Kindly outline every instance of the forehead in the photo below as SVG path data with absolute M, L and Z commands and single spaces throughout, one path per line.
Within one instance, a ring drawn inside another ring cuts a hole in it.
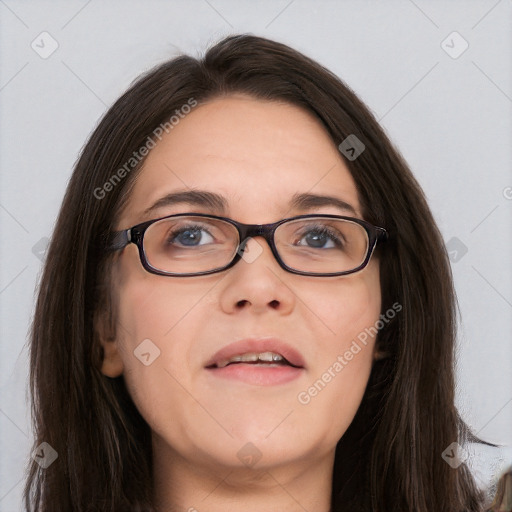
M 334 196 L 352 205 L 357 215 L 361 215 L 356 186 L 336 146 L 320 122 L 308 112 L 294 105 L 255 99 L 240 94 L 212 100 L 196 107 L 176 124 L 149 153 L 136 181 L 120 224 L 139 222 L 144 219 L 144 212 L 160 198 L 175 191 L 206 190 L 225 196 L 229 216 L 243 222 L 265 223 L 277 220 L 289 211 L 289 203 L 293 196 L 305 193 Z

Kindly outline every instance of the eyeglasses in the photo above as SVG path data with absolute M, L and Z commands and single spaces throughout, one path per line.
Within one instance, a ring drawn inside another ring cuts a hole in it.
M 142 265 L 148 272 L 159 275 L 181 277 L 196 276 L 215 273 L 231 268 L 246 254 L 246 244 L 251 237 L 261 236 L 267 241 L 276 260 L 283 269 L 292 273 L 307 276 L 338 276 L 350 274 L 361 270 L 367 265 L 377 244 L 386 240 L 388 235 L 385 229 L 356 218 L 333 215 L 303 215 L 285 219 L 271 224 L 260 225 L 240 223 L 228 218 L 196 213 L 172 215 L 144 222 L 128 229 L 111 233 L 106 249 L 113 251 L 120 250 L 132 243 L 137 245 Z

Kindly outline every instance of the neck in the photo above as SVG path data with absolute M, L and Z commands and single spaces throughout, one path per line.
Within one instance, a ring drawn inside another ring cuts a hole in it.
M 199 460 L 192 461 L 186 460 L 164 443 L 160 443 L 153 441 L 153 465 L 155 506 L 158 512 L 259 512 L 277 509 L 281 512 L 302 512 L 306 511 L 329 512 L 330 508 L 334 453 L 314 460 L 309 459 L 288 464 L 253 468 L 242 466 L 223 467 Z

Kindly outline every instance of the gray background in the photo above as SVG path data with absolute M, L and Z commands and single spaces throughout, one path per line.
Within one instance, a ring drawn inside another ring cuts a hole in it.
M 138 74 L 183 50 L 196 56 L 209 44 L 230 33 L 249 32 L 283 41 L 311 56 L 338 74 L 366 102 L 404 155 L 424 189 L 450 252 L 461 313 L 459 342 L 457 402 L 465 420 L 480 437 L 506 446 L 498 451 L 475 448 L 470 461 L 482 485 L 512 459 L 512 342 L 512 188 L 510 139 L 512 116 L 512 0 L 452 1 L 401 0 L 393 1 L 233 1 L 228 0 L 156 1 L 61 1 L 47 2 L 0 0 L 0 102 L 1 172 L 0 217 L 1 234 L 0 263 L 1 348 L 0 357 L 0 511 L 20 510 L 23 473 L 30 447 L 30 422 L 26 394 L 27 368 L 27 330 L 34 306 L 34 293 L 44 257 L 45 239 L 49 237 L 73 166 L 79 151 L 102 114 Z M 51 44 L 59 46 L 50 56 Z

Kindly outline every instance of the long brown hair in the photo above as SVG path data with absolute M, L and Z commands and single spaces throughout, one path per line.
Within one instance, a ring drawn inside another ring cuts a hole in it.
M 159 126 L 192 99 L 199 102 L 234 93 L 244 93 L 260 99 L 289 102 L 314 114 L 324 125 L 336 146 L 352 133 L 365 144 L 365 150 L 356 160 L 345 160 L 358 189 L 365 219 L 386 229 L 391 236 L 379 255 L 383 313 L 398 302 L 403 310 L 378 333 L 379 349 L 388 356 L 374 364 L 363 401 L 350 427 L 337 444 L 332 487 L 332 511 L 476 512 L 482 510 L 482 498 L 465 463 L 453 469 L 440 455 L 454 441 L 462 445 L 472 436 L 454 406 L 454 355 L 456 308 L 450 265 L 443 241 L 419 184 L 368 109 L 340 79 L 314 61 L 283 44 L 247 34 L 227 37 L 209 49 L 201 60 L 181 55 L 152 69 L 137 80 L 107 112 L 85 145 L 71 177 L 49 248 L 31 331 L 31 384 L 35 446 L 46 441 L 58 454 L 58 459 L 45 469 L 32 462 L 25 490 L 25 504 L 29 511 L 151 511 L 152 458 L 150 429 L 136 409 L 121 378 L 106 378 L 100 371 L 102 349 L 95 332 L 94 314 L 101 310 L 110 313 L 113 335 L 115 328 L 115 306 L 110 295 L 109 268 L 113 260 L 102 245 L 129 195 L 134 179 L 144 160 L 125 166 Z

